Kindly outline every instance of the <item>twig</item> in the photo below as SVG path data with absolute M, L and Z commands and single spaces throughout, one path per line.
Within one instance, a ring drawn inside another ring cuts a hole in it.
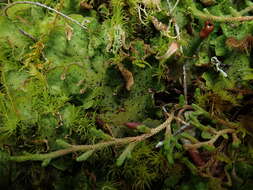
M 174 13 L 173 12 L 177 6 L 180 0 L 177 0 L 174 6 L 172 8 L 170 3 L 169 0 L 167 0 L 167 2 L 170 8 L 170 13 Z
M 168 123 L 166 127 L 165 136 L 170 137 L 172 134 L 171 130 L 171 126 L 170 123 L 172 122 Z M 173 112 L 169 114 L 168 113 L 169 119 L 171 116 L 174 120 L 174 113 Z
M 206 14 L 203 12 L 199 10 L 195 7 L 194 6 L 190 6 L 189 8 L 194 16 L 204 20 L 209 20 L 219 22 L 227 22 L 244 21 L 249 21 L 253 20 L 253 16 L 240 16 L 236 17 L 224 16 L 217 16 L 210 14 Z M 245 12 L 245 8 L 244 10 L 243 14 Z M 249 11 L 247 8 L 246 11 Z
M 174 118 L 173 114 L 171 114 L 167 120 L 162 124 L 155 128 L 151 129 L 150 133 L 147 133 L 139 136 L 133 137 L 120 138 L 116 138 L 110 141 L 100 143 L 92 145 L 71 145 L 69 148 L 63 149 L 49 153 L 43 154 L 31 154 L 19 156 L 12 156 L 8 159 L 11 161 L 19 162 L 30 161 L 28 160 L 35 161 L 42 161 L 47 159 L 51 159 L 66 155 L 67 154 L 79 151 L 95 150 L 99 150 L 106 147 L 114 145 L 123 145 L 128 144 L 134 142 L 139 142 L 145 140 L 150 137 L 158 133 L 170 125 Z
M 188 150 L 189 149 L 196 149 L 206 145 L 213 145 L 220 136 L 224 134 L 236 132 L 235 131 L 234 129 L 223 129 L 225 130 L 218 131 L 214 137 L 208 141 L 196 143 L 194 144 L 186 144 L 185 143 L 184 148 Z
M 53 8 L 49 7 L 46 5 L 42 4 L 38 2 L 24 1 L 18 1 L 14 2 L 10 4 L 9 4 L 5 7 L 3 11 L 6 17 L 7 16 L 8 16 L 7 10 L 12 7 L 18 4 L 29 4 L 45 8 L 56 13 L 61 16 L 68 20 L 69 20 L 74 23 L 78 25 L 84 29 L 88 29 L 86 27 L 79 22 L 64 14 L 58 11 Z
M 250 6 L 244 9 L 239 12 L 242 16 L 243 15 L 253 10 L 253 6 Z
M 147 18 L 148 16 L 146 12 L 144 7 L 144 9 L 142 9 L 138 4 L 137 9 L 140 22 L 144 25 L 147 25 L 147 23 L 146 23 L 142 20 L 141 11 L 142 10 Z
M 35 42 L 38 40 L 30 34 L 25 31 L 21 29 L 19 29 L 19 32 L 25 36 L 29 38 Z
M 189 126 L 190 126 L 190 123 L 188 123 L 179 117 L 174 116 L 174 120 L 175 119 L 184 125 Z
M 188 104 L 188 100 L 187 95 L 188 97 L 187 83 L 187 75 L 186 68 L 186 64 L 184 64 L 183 67 L 183 86 L 184 92 L 185 104 L 187 105 Z
M 224 120 L 214 116 L 213 118 L 216 122 L 217 120 L 217 124 L 218 123 L 225 126 L 233 129 L 236 129 L 240 126 L 238 124 L 228 121 Z

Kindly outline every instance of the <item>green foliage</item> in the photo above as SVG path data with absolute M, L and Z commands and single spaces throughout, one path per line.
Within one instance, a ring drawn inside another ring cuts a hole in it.
M 69 16 L 65 18 L 45 8 L 29 4 L 17 4 L 8 8 L 8 16 L 0 15 L 0 183 L 0 187 L 14 189 L 101 189 L 105 190 L 124 189 L 249 189 L 253 187 L 252 176 L 252 164 L 253 152 L 251 136 L 252 96 L 252 41 L 246 42 L 247 48 L 242 51 L 235 47 L 228 47 L 226 40 L 231 37 L 240 41 L 253 32 L 253 21 L 231 22 L 223 22 L 222 19 L 238 16 L 252 15 L 245 8 L 252 5 L 251 1 L 219 0 L 207 6 L 206 1 L 126 0 L 97 1 L 93 0 L 62 0 L 58 1 L 40 0 L 39 2 L 51 7 Z M 214 31 L 205 39 L 200 39 L 199 34 L 206 20 L 214 20 Z M 163 122 L 168 115 L 173 111 L 176 117 L 166 129 L 152 135 L 153 130 Z M 181 46 L 169 59 L 159 60 L 168 50 L 172 42 Z M 125 87 L 129 80 L 119 68 L 122 64 L 132 77 L 134 82 L 130 90 Z M 197 148 L 199 155 L 192 156 L 186 145 L 194 145 L 211 141 Z M 213 143 L 219 131 L 232 128 L 233 132 L 223 134 Z M 140 136 L 141 142 L 128 141 L 132 136 Z M 127 127 L 126 123 L 138 123 L 134 130 Z M 212 64 L 213 56 L 221 61 L 219 66 Z M 0 13 L 2 13 L 6 1 L 0 1 Z M 83 24 L 87 29 L 82 28 L 71 19 Z M 204 165 L 199 166 L 198 159 L 203 159 Z M 183 71 L 183 63 L 186 67 L 186 77 Z M 159 142 L 164 144 L 160 147 L 156 147 Z M 85 151 L 79 147 L 88 147 Z M 229 76 L 222 75 L 221 70 Z M 211 17 L 211 14 L 222 17 Z
M 161 154 L 154 151 L 152 151 L 152 145 L 148 145 L 144 143 L 139 143 L 134 149 L 131 153 L 131 159 L 125 160 L 125 163 L 120 168 L 113 166 L 112 165 L 113 169 L 111 172 L 112 176 L 116 177 L 119 175 L 123 175 L 122 177 L 126 178 L 128 179 L 128 183 L 131 184 L 134 189 L 147 189 L 151 188 L 152 181 L 153 182 L 159 180 L 160 175 L 162 170 L 164 166 L 162 162 L 160 162 L 163 157 Z

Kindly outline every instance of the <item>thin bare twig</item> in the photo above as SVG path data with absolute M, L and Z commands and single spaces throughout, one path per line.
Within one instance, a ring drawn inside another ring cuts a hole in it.
M 172 14 L 175 9 L 177 6 L 180 0 L 177 0 L 173 7 L 171 5 L 169 1 L 170 0 L 167 0 L 167 2 L 170 8 L 170 13 Z
M 25 36 L 29 38 L 35 42 L 38 40 L 30 34 L 23 30 L 24 29 L 19 29 L 19 32 Z
M 69 20 L 74 23 L 80 26 L 81 28 L 86 29 L 87 29 L 86 27 L 79 22 L 64 14 L 58 11 L 53 8 L 49 7 L 48 6 L 38 2 L 26 1 L 18 1 L 14 2 L 10 4 L 9 4 L 5 7 L 3 11 L 6 16 L 8 16 L 8 12 L 7 14 L 8 9 L 18 4 L 29 4 L 45 8 L 56 13 L 61 16 L 68 20 Z
M 190 126 L 190 123 L 188 123 L 179 117 L 174 116 L 174 120 L 175 119 L 184 125 L 189 126 Z
M 188 104 L 188 100 L 187 95 L 188 97 L 187 81 L 187 75 L 186 68 L 186 64 L 184 64 L 183 67 L 183 84 L 184 92 L 185 104 L 187 105 Z

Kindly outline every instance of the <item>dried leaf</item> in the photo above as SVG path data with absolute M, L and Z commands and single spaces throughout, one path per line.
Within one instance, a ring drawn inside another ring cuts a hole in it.
M 135 129 L 142 124 L 138 122 L 127 122 L 123 124 L 125 125 L 125 126 L 131 129 Z
M 251 50 L 253 45 L 253 36 L 249 35 L 250 36 L 247 36 L 241 40 L 237 40 L 236 38 L 232 37 L 227 38 L 226 43 L 227 46 L 240 51 L 244 51 L 246 52 Z
M 118 64 L 118 69 L 120 70 L 121 74 L 123 77 L 126 83 L 125 85 L 127 90 L 130 91 L 130 90 L 134 83 L 134 79 L 132 73 L 123 66 L 123 64 Z
M 88 10 L 93 9 L 93 6 L 92 5 L 87 3 L 87 2 L 84 1 L 80 3 L 80 7 L 83 9 L 87 9 Z
M 164 32 L 168 31 L 168 26 L 159 21 L 157 18 L 153 16 L 152 18 L 152 22 L 155 28 L 159 31 L 164 31 Z
M 166 53 L 162 56 L 156 57 L 158 59 L 167 59 L 175 53 L 179 48 L 180 47 L 178 43 L 176 42 L 172 42 L 169 47 Z

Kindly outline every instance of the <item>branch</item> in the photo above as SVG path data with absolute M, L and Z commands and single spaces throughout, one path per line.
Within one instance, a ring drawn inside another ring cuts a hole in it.
M 15 2 L 14 2 L 10 4 L 9 4 L 5 7 L 3 11 L 6 17 L 7 16 L 8 16 L 7 10 L 12 7 L 18 4 L 29 4 L 45 8 L 56 13 L 61 16 L 68 20 L 69 20 L 74 23 L 80 26 L 81 28 L 86 29 L 87 29 L 86 27 L 79 22 L 64 14 L 52 8 L 38 2 L 24 1 L 17 1 Z
M 242 16 L 243 15 L 253 10 L 253 6 L 248 6 L 250 7 L 247 7 L 239 12 Z
M 19 32 L 25 36 L 29 38 L 34 42 L 35 42 L 38 40 L 30 34 L 25 31 L 21 29 L 19 29 Z
M 161 131 L 170 125 L 174 118 L 173 114 L 170 114 L 168 119 L 162 124 L 155 128 L 151 129 L 150 133 L 148 133 L 138 136 L 134 137 L 118 138 L 113 139 L 113 140 L 92 145 L 71 145 L 69 148 L 63 149 L 49 153 L 43 154 L 31 154 L 19 156 L 11 156 L 9 159 L 10 161 L 21 162 L 32 160 L 33 161 L 42 161 L 47 159 L 51 159 L 66 155 L 67 154 L 79 151 L 95 150 L 99 150 L 106 147 L 114 145 L 123 145 L 128 144 L 134 142 L 139 142 L 147 139 L 148 138 L 153 136 Z
M 214 137 L 208 141 L 196 143 L 194 144 L 185 144 L 184 147 L 186 150 L 191 149 L 196 149 L 206 145 L 210 145 L 212 146 L 220 136 L 224 134 L 236 132 L 235 131 L 234 129 L 223 129 L 225 130 L 218 131 Z
M 240 16 L 236 17 L 222 16 L 216 16 L 211 14 L 207 14 L 199 10 L 193 5 L 192 4 L 189 8 L 192 13 L 194 16 L 204 20 L 209 20 L 219 22 L 228 22 L 245 21 L 249 21 L 253 20 L 253 16 Z M 252 7 L 248 7 L 240 12 L 242 14 L 244 14 L 252 9 Z

